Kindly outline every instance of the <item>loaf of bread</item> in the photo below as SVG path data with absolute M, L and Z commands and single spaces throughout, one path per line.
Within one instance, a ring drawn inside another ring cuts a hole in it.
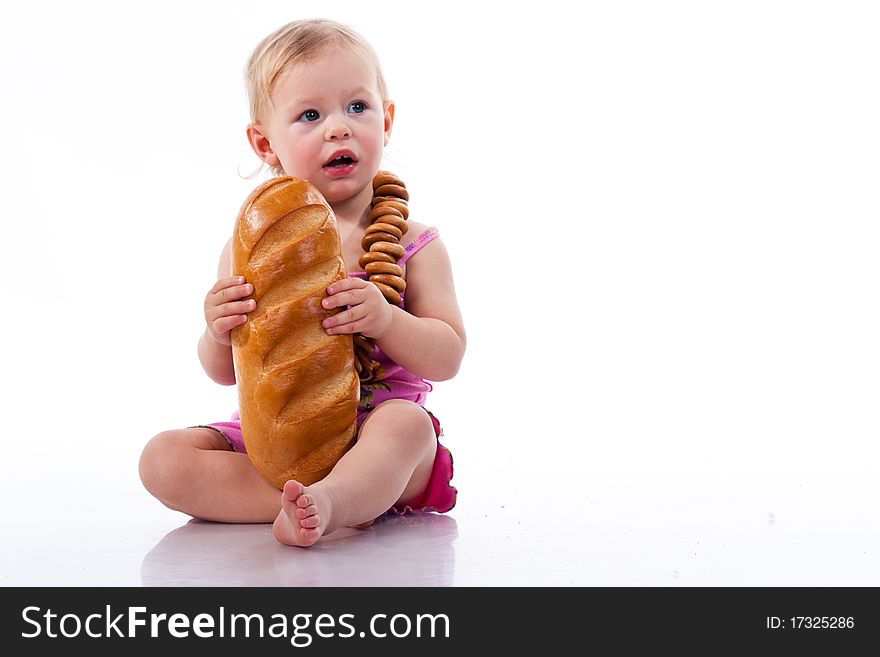
M 242 436 L 249 456 L 256 469 L 279 490 L 291 478 L 307 486 L 323 478 L 353 443 L 356 431 L 356 413 L 360 387 L 355 367 L 352 334 L 328 335 L 320 322 L 341 309 L 326 310 L 321 306 L 328 286 L 347 277 L 335 216 L 322 195 L 308 181 L 287 177 L 267 181 L 252 192 L 243 205 L 236 222 L 232 242 L 232 272 L 253 285 L 256 309 L 248 314 L 248 322 L 233 330 L 231 337 L 240 408 Z

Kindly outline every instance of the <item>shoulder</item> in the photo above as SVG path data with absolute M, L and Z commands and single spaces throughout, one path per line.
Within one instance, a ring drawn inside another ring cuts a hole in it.
M 426 225 L 415 221 L 407 220 L 407 232 L 400 241 L 401 246 L 406 247 L 416 239 L 420 235 L 430 227 Z
M 406 273 L 411 263 L 421 257 L 421 251 L 431 244 L 415 243 L 418 240 L 423 243 L 424 239 L 423 234 L 431 227 L 415 221 L 407 221 L 408 226 L 407 231 L 399 242 L 402 247 L 406 250 L 407 254 L 403 259 L 402 265 L 404 273 L 404 278 L 406 278 Z M 437 237 L 435 239 L 431 241 L 437 241 Z

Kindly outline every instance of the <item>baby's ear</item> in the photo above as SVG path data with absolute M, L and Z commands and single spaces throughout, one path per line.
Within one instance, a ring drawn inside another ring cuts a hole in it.
M 263 161 L 270 166 L 279 166 L 280 162 L 277 156 L 274 152 L 268 137 L 263 127 L 256 123 L 252 123 L 248 125 L 246 132 L 249 144 L 258 157 Z
M 384 144 L 387 145 L 390 139 L 394 118 L 395 106 L 393 101 L 384 101 L 384 134 L 385 132 Z

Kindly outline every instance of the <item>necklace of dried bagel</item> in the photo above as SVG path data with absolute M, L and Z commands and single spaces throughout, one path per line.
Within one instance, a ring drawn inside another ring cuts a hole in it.
M 407 231 L 408 207 L 409 196 L 404 184 L 399 178 L 390 172 L 379 171 L 372 181 L 373 189 L 372 207 L 369 216 L 370 224 L 366 229 L 361 245 L 365 252 L 358 262 L 368 275 L 368 280 L 377 286 L 389 303 L 399 305 L 406 284 L 402 276 L 402 267 L 396 263 L 405 253 L 405 248 L 399 244 L 400 240 Z M 355 352 L 355 366 L 362 384 L 374 382 L 379 363 L 371 358 L 375 341 L 356 332 L 353 336 Z

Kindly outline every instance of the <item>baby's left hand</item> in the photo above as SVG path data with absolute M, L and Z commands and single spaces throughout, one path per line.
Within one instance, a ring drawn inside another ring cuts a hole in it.
M 328 297 L 322 301 L 323 308 L 327 309 L 349 305 L 348 309 L 324 320 L 322 324 L 328 334 L 339 334 L 359 332 L 370 338 L 379 339 L 388 331 L 392 322 L 392 308 L 376 285 L 359 278 L 348 277 L 344 280 L 338 281 L 327 288 Z

